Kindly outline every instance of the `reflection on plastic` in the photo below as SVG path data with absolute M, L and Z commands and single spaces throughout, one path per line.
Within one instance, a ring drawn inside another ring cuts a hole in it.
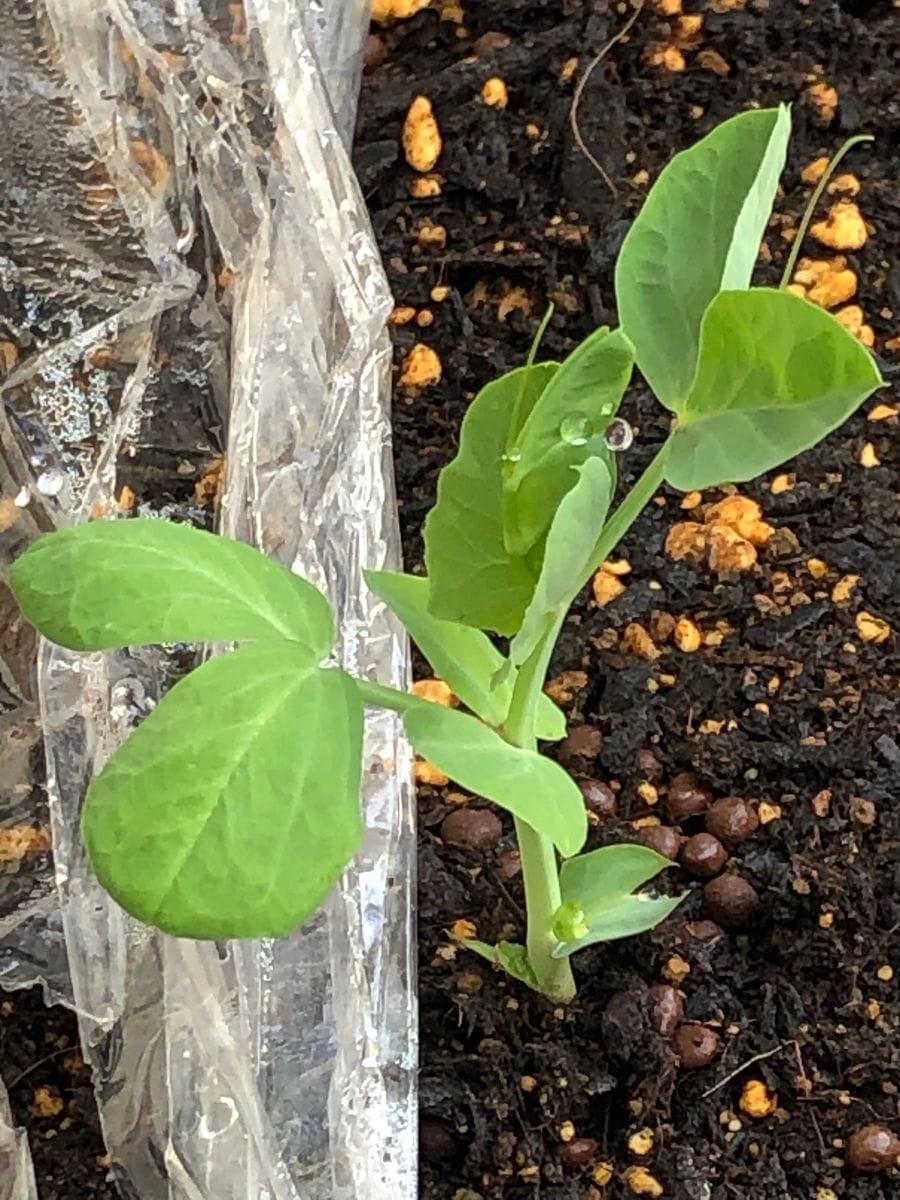
M 0 1081 L 0 1200 L 38 1200 L 33 1170 L 25 1132 L 13 1127 L 7 1096 L 2 1081 Z
M 229 471 L 222 507 L 222 531 L 252 542 L 324 587 L 341 616 L 341 658 L 351 670 L 403 686 L 409 669 L 405 639 L 391 617 L 364 589 L 359 568 L 398 564 L 387 406 L 390 352 L 383 332 L 390 301 L 345 147 L 352 123 L 366 15 L 363 0 L 299 5 L 207 0 L 30 0 L 16 7 L 4 63 L 25 103 L 11 117 L 30 162 L 0 149 L 0 175 L 26 181 L 11 213 L 13 256 L 0 265 L 19 285 L 18 324 L 0 334 L 17 353 L 0 359 L 10 430 L 0 414 L 0 464 L 30 497 L 11 534 L 0 528 L 0 552 L 9 559 L 42 530 L 114 505 L 117 459 L 139 452 L 148 414 L 195 404 L 227 423 Z M 152 648 L 86 657 L 44 646 L 38 674 L 60 910 L 54 912 L 44 854 L 28 892 L 19 887 L 17 928 L 0 930 L 0 983 L 41 979 L 79 1014 L 84 1051 L 95 1072 L 105 1134 L 123 1196 L 145 1200 L 409 1200 L 415 1195 L 415 1006 L 411 907 L 414 861 L 408 751 L 392 714 L 373 715 L 368 727 L 363 799 L 369 828 L 360 853 L 323 912 L 288 940 L 219 946 L 166 938 L 127 919 L 94 884 L 76 834 L 80 801 L 89 779 L 172 678 L 176 663 Z M 38 722 L 27 669 L 12 712 L 34 735 Z

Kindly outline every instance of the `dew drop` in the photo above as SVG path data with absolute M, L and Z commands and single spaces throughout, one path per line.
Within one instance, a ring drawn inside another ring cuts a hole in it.
M 522 455 L 520 450 L 516 448 L 513 448 L 501 456 L 501 462 L 515 464 L 521 460 Z
M 634 438 L 634 433 L 630 424 L 621 418 L 617 418 L 610 423 L 605 432 L 604 439 L 607 448 L 614 452 L 626 451 L 632 445 Z
M 582 416 L 573 415 L 565 417 L 560 425 L 559 434 L 563 441 L 572 446 L 582 446 L 587 442 L 591 434 L 591 428 L 588 419 Z

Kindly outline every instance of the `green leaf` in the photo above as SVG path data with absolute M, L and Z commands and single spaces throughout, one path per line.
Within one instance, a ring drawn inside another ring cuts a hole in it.
M 492 681 L 506 661 L 500 652 L 480 630 L 433 616 L 428 610 L 429 582 L 427 578 L 386 571 L 365 571 L 367 584 L 395 613 L 439 677 L 444 680 L 465 705 L 490 725 L 500 726 L 507 716 L 515 681 L 515 672 L 495 687 Z M 565 736 L 566 722 L 564 715 L 548 696 L 542 694 L 538 703 L 536 736 L 545 740 L 558 740 Z
M 804 299 L 772 288 L 720 294 L 712 303 L 704 319 L 698 373 L 686 403 L 680 408 L 666 463 L 666 479 L 674 486 L 685 491 L 754 478 L 813 445 L 844 421 L 882 382 L 871 354 L 828 313 Z
M 604 457 L 615 480 L 615 458 L 605 445 L 603 435 L 617 411 L 633 371 L 634 349 L 621 330 L 611 332 L 605 327 L 594 332 L 566 358 L 537 400 L 516 441 L 515 459 L 504 473 L 505 538 L 508 549 L 522 555 L 538 542 L 548 528 L 560 502 L 572 486 L 571 469 L 594 456 Z
M 675 156 L 661 173 L 626 237 L 616 265 L 615 284 L 620 322 L 634 345 L 638 367 L 662 403 L 673 409 L 688 393 L 695 374 L 703 314 L 719 290 L 748 288 L 783 166 L 790 133 L 790 111 L 782 105 L 777 109 L 750 111 L 726 121 L 691 148 Z
M 577 939 L 555 945 L 551 953 L 554 958 L 567 957 L 588 945 L 633 936 L 652 929 L 673 912 L 686 897 L 686 893 L 675 897 L 663 896 L 655 897 L 643 894 L 622 896 L 616 904 L 595 914 L 588 933 Z
M 322 659 L 330 650 L 334 637 L 333 618 L 327 600 L 311 585 L 246 544 L 163 520 L 134 519 L 93 522 L 44 535 L 11 566 L 10 583 L 25 616 L 50 640 L 79 651 L 158 642 L 229 641 L 286 638 L 307 648 L 307 658 Z
M 605 847 L 571 858 L 561 866 L 560 883 L 562 901 L 577 904 L 589 917 L 606 907 L 613 904 L 666 869 L 673 866 L 673 862 L 648 847 L 629 844 L 623 844 Z
M 517 631 L 534 587 L 538 568 L 526 557 L 508 553 L 504 540 L 501 472 L 510 424 L 517 406 L 521 383 L 526 380 L 519 415 L 527 415 L 558 367 L 555 363 L 545 363 L 511 372 L 483 388 L 469 408 L 462 424 L 459 453 L 440 474 L 436 503 L 425 522 L 425 560 L 431 587 L 429 606 L 432 613 L 441 618 L 508 635 Z
M 362 829 L 359 795 L 363 709 L 353 680 L 341 670 L 311 666 L 304 650 L 288 643 L 260 643 L 212 659 L 179 682 L 119 749 L 90 786 L 81 823 L 85 842 L 99 882 L 132 915 L 173 935 L 209 939 L 285 935 L 315 911 L 359 845 Z
M 640 933 L 654 927 L 678 905 L 684 897 L 657 897 L 633 892 L 674 863 L 647 847 L 624 844 L 606 847 L 571 858 L 561 866 L 560 885 L 563 906 L 582 917 L 589 930 L 582 935 L 560 943 L 553 951 L 553 957 L 565 957 L 587 945 Z
M 594 456 L 577 468 L 578 480 L 562 499 L 555 513 L 547 536 L 540 576 L 520 629 L 510 644 L 510 659 L 517 667 L 522 665 L 549 631 L 559 613 L 567 609 L 596 566 L 596 547 L 605 523 L 615 487 L 615 478 L 606 460 Z
M 461 943 L 467 948 L 493 964 L 501 966 L 508 974 L 535 990 L 542 991 L 528 959 L 526 947 L 520 944 L 503 941 L 492 945 L 472 938 Z
M 463 787 L 490 800 L 526 822 L 556 845 L 563 856 L 575 855 L 586 840 L 587 824 L 583 798 L 576 784 L 556 763 L 532 750 L 515 747 L 474 717 L 442 706 L 424 702 L 410 706 L 404 717 L 406 731 L 415 750 Z

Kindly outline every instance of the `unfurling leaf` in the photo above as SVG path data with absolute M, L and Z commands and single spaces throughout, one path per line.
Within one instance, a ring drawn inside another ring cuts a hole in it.
M 511 976 L 534 990 L 541 990 L 537 979 L 528 959 L 526 947 L 520 944 L 503 941 L 493 945 L 474 939 L 463 941 L 463 945 L 488 961 L 501 967 Z
M 553 952 L 554 957 L 565 957 L 584 947 L 595 943 L 633 935 L 651 929 L 675 909 L 684 897 L 652 896 L 634 891 L 674 863 L 647 847 L 624 844 L 606 847 L 571 858 L 561 867 L 560 884 L 563 904 L 556 914 L 555 927 L 571 936 L 562 939 Z M 574 912 L 580 917 L 577 929 L 570 919 Z M 569 924 L 565 925 L 565 914 L 569 914 Z
M 508 550 L 523 554 L 542 540 L 563 498 L 574 485 L 573 470 L 592 457 L 603 458 L 615 485 L 615 459 L 604 443 L 604 434 L 617 411 L 632 374 L 634 362 L 634 349 L 621 330 L 611 332 L 606 327 L 596 330 L 564 360 L 536 401 L 516 440 L 513 460 L 504 471 L 504 536 Z
M 557 364 L 545 363 L 511 372 L 483 388 L 469 407 L 462 425 L 459 452 L 438 478 L 437 502 L 425 522 L 425 561 L 430 582 L 429 609 L 436 617 L 506 634 L 516 633 L 532 593 L 539 568 L 539 557 L 509 553 L 504 542 L 502 483 L 501 477 L 511 420 L 518 409 L 520 419 L 526 418 L 557 368 Z
M 615 486 L 615 478 L 606 460 L 595 457 L 587 460 L 577 471 L 577 480 L 559 504 L 547 535 L 541 572 L 520 629 L 510 644 L 510 660 L 518 667 L 529 657 L 562 611 L 566 610 L 596 568 L 596 547 L 605 523 Z

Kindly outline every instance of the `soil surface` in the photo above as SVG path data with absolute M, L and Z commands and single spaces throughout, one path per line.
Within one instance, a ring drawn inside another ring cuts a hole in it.
M 733 848 L 726 870 L 753 885 L 759 906 L 743 927 L 711 929 L 697 876 L 673 871 L 672 885 L 690 889 L 686 905 L 651 935 L 588 950 L 573 960 L 580 993 L 574 1005 L 559 1010 L 452 945 L 447 930 L 464 919 L 486 940 L 523 938 L 523 909 L 510 826 L 492 848 L 475 854 L 443 844 L 442 818 L 465 799 L 456 789 L 421 788 L 420 959 L 422 1042 L 422 1196 L 437 1200 L 670 1196 L 684 1200 L 873 1198 L 898 1194 L 900 1175 L 859 1173 L 846 1163 L 848 1137 L 859 1127 L 879 1121 L 898 1132 L 898 967 L 898 656 L 898 419 L 867 420 L 877 404 L 896 405 L 900 292 L 900 109 L 895 88 L 900 19 L 891 4 L 710 0 L 685 6 L 703 25 L 646 10 L 588 78 L 578 113 L 581 139 L 615 186 L 610 188 L 576 143 L 569 124 L 574 91 L 591 60 L 624 24 L 631 9 L 602 0 L 513 0 L 503 5 L 463 1 L 379 32 L 363 94 L 357 158 L 397 304 L 412 310 L 394 330 L 399 364 L 417 341 L 438 352 L 442 382 L 396 398 L 396 457 L 408 568 L 421 569 L 421 523 L 433 501 L 437 471 L 454 453 L 460 421 L 473 394 L 496 373 L 521 363 L 548 299 L 557 305 L 544 348 L 555 359 L 599 323 L 615 324 L 613 268 L 618 247 L 651 182 L 672 153 L 747 106 L 792 102 L 795 136 L 757 281 L 775 283 L 809 192 L 800 171 L 859 130 L 877 135 L 844 162 L 861 184 L 857 202 L 872 228 L 866 245 L 848 258 L 890 387 L 819 447 L 741 491 L 759 502 L 775 533 L 751 570 L 722 575 L 665 554 L 665 538 L 678 521 L 697 520 L 724 492 L 710 491 L 692 511 L 669 489 L 661 493 L 618 550 L 630 566 L 622 595 L 602 608 L 586 595 L 570 617 L 552 671 L 567 692 L 571 722 L 602 734 L 599 756 L 565 755 L 571 770 L 611 785 L 618 814 L 594 825 L 590 845 L 640 837 L 633 823 L 665 811 L 672 777 L 692 770 L 715 797 L 740 796 L 756 804 L 763 823 Z M 440 196 L 414 200 L 396 131 L 416 94 L 430 98 L 443 135 Z M 719 1050 L 707 1065 L 688 1069 L 654 1025 L 649 987 L 667 984 L 681 990 L 685 1020 L 716 1032 Z M 632 449 L 619 457 L 623 488 L 636 477 L 666 433 L 666 415 L 637 387 L 623 409 L 639 432 Z M 706 637 L 699 651 L 682 653 L 671 640 L 673 619 L 687 616 Z M 863 641 L 856 620 L 862 611 L 887 622 L 893 632 L 881 643 Z M 480 90 L 494 76 L 508 85 L 507 107 L 486 105 Z M 822 110 L 820 83 L 837 90 L 833 113 Z M 810 238 L 803 253 L 822 259 L 831 253 Z M 740 1107 L 748 1083 L 747 1103 L 772 1113 L 753 1117 Z M 697 816 L 682 823 L 686 835 L 704 828 Z M 654 639 L 648 652 L 635 623 Z
M 866 420 L 877 403 L 896 404 L 900 294 L 900 110 L 895 83 L 900 21 L 892 3 L 711 0 L 686 5 L 703 26 L 647 9 L 590 75 L 579 108 L 580 138 L 615 186 L 611 189 L 576 143 L 569 123 L 574 91 L 592 59 L 622 27 L 632 10 L 600 0 L 446 2 L 378 34 L 363 92 L 356 159 L 397 302 L 416 314 L 395 330 L 398 366 L 417 341 L 438 352 L 444 379 L 419 393 L 398 389 L 395 426 L 397 472 L 408 567 L 421 565 L 420 528 L 472 394 L 496 373 L 521 363 L 548 299 L 557 306 L 544 349 L 557 358 L 600 323 L 615 323 L 612 275 L 616 251 L 651 181 L 672 153 L 749 104 L 794 103 L 795 138 L 760 281 L 775 282 L 806 197 L 800 170 L 861 129 L 877 136 L 845 162 L 861 183 L 858 203 L 872 230 L 848 264 L 859 276 L 859 300 L 891 387 L 822 446 L 748 488 L 776 532 L 751 571 L 723 576 L 665 555 L 664 542 L 674 523 L 702 515 L 665 490 L 619 548 L 630 567 L 623 594 L 601 609 L 585 595 L 568 622 L 553 669 L 573 724 L 603 735 L 598 756 L 565 755 L 573 772 L 611 785 L 618 812 L 593 826 L 591 845 L 638 837 L 634 822 L 660 812 L 675 774 L 692 769 L 717 798 L 736 794 L 756 803 L 766 822 L 734 848 L 726 871 L 750 882 L 760 905 L 745 927 L 710 929 L 697 878 L 679 870 L 672 883 L 692 892 L 683 909 L 651 935 L 587 951 L 575 960 L 579 999 L 562 1011 L 451 946 L 447 931 L 459 919 L 474 923 L 481 938 L 522 938 L 524 913 L 510 827 L 487 852 L 469 853 L 443 845 L 439 827 L 460 793 L 421 789 L 422 1195 L 430 1200 L 576 1200 L 662 1194 L 686 1200 L 868 1200 L 900 1194 L 897 1175 L 859 1173 L 845 1164 L 848 1135 L 876 1121 L 900 1132 L 896 930 L 900 927 L 897 791 L 900 767 L 897 637 L 866 643 L 856 621 L 864 611 L 900 630 L 893 578 L 897 562 L 898 419 Z M 0 1066 L 17 1122 L 28 1127 L 41 1200 L 112 1199 L 90 1088 L 70 1013 L 44 1009 L 38 993 L 14 993 L 0 1006 Z M 404 115 L 417 93 L 432 99 L 443 136 L 440 196 L 413 200 L 399 135 Z M 719 1051 L 707 1066 L 686 1070 L 657 1029 L 648 988 L 666 983 L 682 992 L 685 1019 L 718 1033 Z M 189 505 L 194 487 L 176 469 L 181 442 L 192 451 L 214 422 L 199 415 L 184 429 L 158 432 L 169 456 L 143 479 L 125 479 L 141 499 Z M 624 409 L 638 434 L 619 462 L 623 489 L 640 472 L 665 434 L 665 416 L 635 387 Z M 695 621 L 707 643 L 686 654 L 671 641 L 672 617 Z M 757 1081 L 774 1112 L 754 1119 L 739 1106 L 746 1083 Z M 506 108 L 485 105 L 480 88 L 495 76 L 509 88 Z M 819 82 L 838 90 L 834 114 L 824 111 L 809 88 Z M 640 658 L 634 624 L 649 633 L 660 657 Z M 844 600 L 834 587 L 858 575 Z M 810 241 L 810 257 L 830 254 Z

